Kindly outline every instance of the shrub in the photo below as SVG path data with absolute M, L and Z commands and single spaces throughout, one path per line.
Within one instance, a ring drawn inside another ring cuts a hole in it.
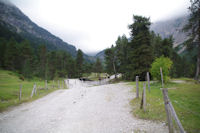
M 159 58 L 158 58 L 152 63 L 151 68 L 151 74 L 153 77 L 154 78 L 160 81 L 161 81 L 160 68 L 161 67 L 162 69 L 164 82 L 167 82 L 169 79 L 169 71 L 173 63 L 169 58 L 162 56 Z

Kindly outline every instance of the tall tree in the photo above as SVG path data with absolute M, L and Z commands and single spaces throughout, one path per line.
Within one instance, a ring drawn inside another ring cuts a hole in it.
M 83 52 L 79 49 L 77 53 L 76 62 L 77 76 L 80 77 L 82 76 L 83 68 Z
M 39 71 L 39 76 L 44 79 L 47 79 L 47 71 L 48 73 L 47 68 L 47 50 L 45 45 L 40 45 L 39 48 L 39 69 L 38 67 Z
M 119 36 L 116 42 L 116 45 L 115 50 L 116 48 L 117 63 L 119 68 L 118 68 L 119 70 L 118 71 L 123 74 L 123 78 L 127 79 L 126 77 L 128 69 L 127 67 L 129 62 L 128 61 L 128 49 L 129 51 L 128 44 L 128 40 L 126 36 L 124 35 L 121 37 Z
M 183 30 L 187 32 L 190 37 L 191 42 L 189 47 L 193 47 L 197 49 L 198 49 L 197 56 L 196 70 L 195 79 L 198 80 L 200 72 L 200 0 L 190 0 L 191 4 L 189 8 L 190 14 L 188 24 L 186 25 L 185 26 Z
M 4 68 L 4 64 L 5 60 L 4 61 L 4 56 L 6 49 L 7 42 L 6 39 L 2 38 L 0 38 L 0 67 Z
M 99 58 L 97 58 L 94 66 L 94 71 L 98 73 L 101 73 L 103 69 L 102 64 Z
M 16 70 L 18 68 L 19 62 L 17 61 L 19 61 L 18 57 L 19 57 L 18 53 L 18 49 L 16 40 L 13 38 L 11 38 L 8 43 L 6 47 L 6 50 L 4 55 L 5 59 L 4 57 L 5 63 L 5 68 L 9 70 Z
M 130 60 L 130 66 L 128 67 L 131 67 L 132 71 L 129 72 L 130 79 L 134 79 L 136 75 L 139 75 L 141 77 L 140 79 L 144 80 L 146 75 L 146 72 L 149 71 L 150 68 L 153 60 L 153 50 L 151 44 L 149 28 L 150 28 L 150 23 L 151 25 L 149 18 L 144 17 L 140 16 L 136 16 L 134 15 L 133 17 L 134 23 L 128 26 L 131 31 L 131 43 L 128 45 L 130 45 L 129 54 L 128 60 Z
M 117 59 L 115 47 L 112 45 L 111 48 L 105 50 L 105 59 L 106 69 L 107 73 L 112 74 L 114 73 L 115 74 L 115 78 L 116 78 L 117 70 Z
M 22 70 L 20 70 L 23 75 L 27 78 L 31 78 L 32 72 L 32 68 L 33 64 L 32 66 L 33 60 L 33 50 L 30 45 L 30 42 L 26 40 L 22 42 L 19 47 L 21 52 L 20 53 L 20 61 L 21 65 L 20 69 Z
M 48 53 L 48 61 L 49 59 L 48 64 L 49 68 L 48 66 L 49 69 L 48 70 L 49 79 L 54 79 L 56 75 L 56 52 L 54 51 L 52 51 Z

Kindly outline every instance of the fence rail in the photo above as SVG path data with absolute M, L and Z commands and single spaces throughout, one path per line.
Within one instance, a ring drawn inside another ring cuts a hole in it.
M 169 98 L 168 93 L 168 89 L 166 88 L 164 88 L 164 83 L 162 69 L 161 67 L 160 70 L 162 86 L 161 90 L 163 95 L 163 99 L 165 107 L 166 114 L 167 118 L 169 133 L 174 133 L 173 120 L 174 119 L 177 126 L 178 126 L 179 130 L 180 133 L 185 133 L 185 131 L 180 121 L 172 104 Z M 141 102 L 140 109 L 143 109 L 145 113 L 146 111 L 146 83 L 143 83 L 143 87 L 142 96 Z M 136 98 L 139 98 L 139 76 L 136 76 Z M 150 94 L 150 78 L 149 73 L 148 71 L 146 77 L 149 92 Z

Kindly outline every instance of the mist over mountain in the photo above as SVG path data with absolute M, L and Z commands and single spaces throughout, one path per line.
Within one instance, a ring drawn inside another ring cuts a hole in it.
M 103 61 L 104 59 L 105 53 L 105 49 L 99 52 L 95 55 L 95 58 L 98 58 Z
M 75 57 L 77 53 L 76 48 L 76 47 L 63 41 L 63 40 L 56 36 L 52 34 L 43 28 L 39 26 L 33 22 L 19 9 L 14 5 L 8 1 L 2 0 L 0 0 L 0 26 L 6 28 L 14 33 L 16 33 L 22 37 L 30 41 L 35 45 L 45 44 L 49 50 L 62 50 L 66 51 Z M 93 60 L 92 57 L 90 57 L 85 54 L 84 53 L 84 58 L 87 60 L 91 61 L 90 58 Z M 35 47 L 37 46 L 32 46 Z
M 181 16 L 169 19 L 165 21 L 160 21 L 156 22 L 151 25 L 150 30 L 154 31 L 155 33 L 160 35 L 163 38 L 167 38 L 171 36 L 172 35 L 174 39 L 174 47 L 175 47 L 187 40 L 187 33 L 183 32 L 182 30 L 185 24 L 186 25 L 188 21 L 188 16 L 184 15 L 186 16 Z M 104 54 L 105 50 L 103 50 L 99 52 L 94 56 L 97 58 L 101 58 L 99 59 L 104 60 Z
M 151 25 L 151 31 L 152 29 L 155 33 L 159 34 L 162 38 L 167 38 L 172 35 L 174 39 L 174 46 L 176 46 L 182 43 L 187 39 L 187 35 L 186 33 L 182 31 L 182 27 L 183 29 L 184 25 L 186 25 L 188 20 L 188 16 L 178 16 L 180 17 L 169 19 L 170 20 L 156 22 Z

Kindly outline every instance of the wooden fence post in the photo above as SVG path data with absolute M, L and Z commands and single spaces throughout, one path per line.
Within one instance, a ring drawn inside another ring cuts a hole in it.
M 162 84 L 162 88 L 164 88 L 164 84 L 163 77 L 162 68 L 160 66 L 160 71 Z
M 35 90 L 36 85 L 34 83 L 33 89 L 31 95 L 31 99 L 33 97 Z
M 165 91 L 167 92 L 165 94 L 168 101 L 168 105 L 172 115 L 173 116 L 175 121 L 179 128 L 180 132 L 181 133 L 185 133 L 184 129 L 179 119 L 178 118 L 178 117 L 171 102 L 168 96 L 168 93 L 167 88 Z
M 147 72 L 147 77 L 148 87 L 149 93 L 150 91 L 150 79 L 149 72 Z
M 46 81 L 45 79 L 45 89 L 48 89 L 47 79 Z
M 22 89 L 22 84 L 20 84 L 19 97 L 19 101 L 21 101 L 21 97 Z
M 66 79 L 65 81 L 64 79 L 64 86 L 66 90 L 67 88 Z
M 146 83 L 143 83 L 143 107 L 145 113 L 146 111 Z
M 167 95 L 167 89 L 163 88 L 161 88 L 163 94 L 163 98 L 165 106 L 165 108 L 167 119 L 168 125 L 169 133 L 173 133 L 173 126 L 172 119 L 169 107 L 169 101 Z
M 59 88 L 59 80 L 57 81 L 58 83 L 58 90 Z
M 37 86 L 35 82 L 35 87 L 34 94 L 37 95 Z
M 54 88 L 54 79 L 53 81 L 53 90 Z
M 65 81 L 64 79 L 63 81 L 63 88 L 65 89 L 66 88 Z
M 139 76 L 136 76 L 136 98 L 139 98 Z

